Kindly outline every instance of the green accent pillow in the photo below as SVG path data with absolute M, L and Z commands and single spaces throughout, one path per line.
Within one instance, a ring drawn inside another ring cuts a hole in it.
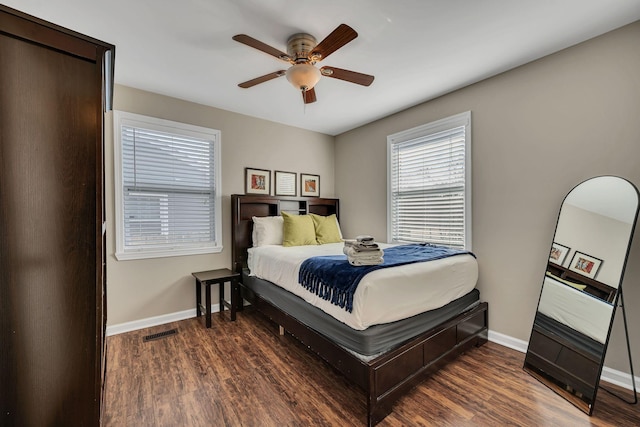
M 288 247 L 292 246 L 313 245 L 317 244 L 314 224 L 312 218 L 308 215 L 292 215 L 285 212 L 281 212 L 284 221 L 283 228 L 283 246 Z
M 548 272 L 547 271 L 546 276 L 551 278 L 555 280 L 570 286 L 579 290 L 583 290 L 588 286 L 585 284 L 581 284 L 569 281 L 561 278 Z
M 336 215 L 334 214 L 327 216 L 322 216 L 314 214 L 308 214 L 312 218 L 315 229 L 315 235 L 318 244 L 337 243 L 342 242 L 342 237 Z

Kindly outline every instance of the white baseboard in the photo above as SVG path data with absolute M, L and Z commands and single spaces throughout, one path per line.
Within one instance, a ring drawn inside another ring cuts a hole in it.
M 115 335 L 141 329 L 187 319 L 196 317 L 197 313 L 195 308 L 192 309 L 161 315 L 124 323 L 107 326 L 106 331 L 107 336 Z M 214 313 L 219 311 L 219 304 L 212 304 L 211 308 L 211 312 Z
M 107 326 L 106 331 L 107 336 L 115 335 L 145 328 L 164 324 L 176 321 L 188 319 L 196 316 L 196 308 L 192 309 L 138 320 L 109 326 Z M 528 346 L 528 342 L 494 331 L 488 331 L 488 337 L 489 341 L 513 349 L 522 353 L 526 353 Z M 631 375 L 605 366 L 602 372 L 601 379 L 609 383 L 631 390 L 633 389 Z M 214 313 L 219 311 L 219 304 L 213 304 L 210 311 Z M 636 376 L 635 379 L 636 384 L 640 384 L 640 378 Z
M 601 380 L 605 381 L 609 383 L 629 390 L 633 390 L 633 386 L 631 376 L 630 374 L 609 368 L 605 366 L 602 371 Z M 640 377 L 635 376 L 636 389 L 640 384 Z
M 528 346 L 528 342 L 518 339 L 512 337 L 501 333 L 496 332 L 489 330 L 488 337 L 489 341 L 496 343 L 501 345 L 518 351 L 522 353 L 526 353 Z

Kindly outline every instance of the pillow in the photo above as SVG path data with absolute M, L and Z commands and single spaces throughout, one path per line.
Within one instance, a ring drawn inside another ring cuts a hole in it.
M 256 247 L 267 245 L 283 245 L 283 218 L 279 216 L 261 217 L 257 217 L 253 216 L 253 230 L 252 234 L 253 246 Z
M 338 243 L 342 242 L 342 236 L 337 219 L 336 215 L 334 214 L 327 216 L 322 216 L 314 214 L 308 214 L 312 218 L 315 230 L 316 240 L 318 244 Z
M 292 246 L 313 245 L 317 245 L 314 224 L 310 215 L 292 215 L 285 212 L 281 212 L 284 221 L 283 228 L 283 246 Z

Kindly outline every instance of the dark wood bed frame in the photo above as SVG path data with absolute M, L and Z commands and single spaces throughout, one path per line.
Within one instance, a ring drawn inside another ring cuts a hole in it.
M 266 301 L 259 295 L 241 285 L 243 296 L 254 307 L 311 349 L 348 379 L 362 388 L 367 394 L 367 425 L 374 426 L 391 412 L 393 403 L 431 374 L 472 347 L 484 344 L 488 338 L 488 304 L 483 302 L 473 309 L 463 313 L 411 339 L 399 346 L 369 361 L 364 361 L 323 335 L 303 324 L 295 318 Z M 302 198 L 240 195 L 232 195 L 232 246 L 233 270 L 241 273 L 247 262 L 247 249 L 252 246 L 252 216 L 278 216 L 283 211 L 302 214 L 311 213 L 322 215 L 339 214 L 339 200 L 324 198 Z

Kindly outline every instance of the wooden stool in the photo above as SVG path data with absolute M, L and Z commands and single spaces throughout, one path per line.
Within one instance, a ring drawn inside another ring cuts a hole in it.
M 238 304 L 241 300 L 240 295 L 239 280 L 240 274 L 227 269 L 212 270 L 192 273 L 196 281 L 196 303 L 197 317 L 199 317 L 204 313 L 206 317 L 205 319 L 207 328 L 211 328 L 211 285 L 215 284 L 219 284 L 219 312 L 222 317 L 225 307 L 229 308 L 231 321 L 235 321 Z M 230 292 L 231 296 L 229 302 L 224 299 L 224 282 L 231 282 L 231 287 Z M 205 285 L 205 306 L 202 305 L 202 286 Z

